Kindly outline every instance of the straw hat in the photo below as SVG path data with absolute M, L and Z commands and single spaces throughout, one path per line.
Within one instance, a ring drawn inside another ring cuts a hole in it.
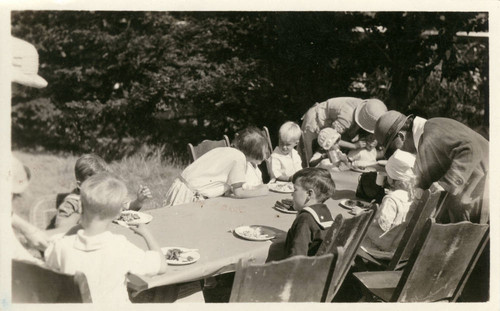
M 11 158 L 11 172 L 12 176 L 11 187 L 11 192 L 18 194 L 24 192 L 29 183 L 30 176 L 29 175 L 29 171 L 16 157 L 12 155 Z
M 320 147 L 326 150 L 330 150 L 340 139 L 340 134 L 334 129 L 329 127 L 321 130 L 318 135 L 318 143 Z
M 47 86 L 47 81 L 38 75 L 39 60 L 36 48 L 31 44 L 23 40 L 11 36 L 12 62 L 12 81 L 20 84 L 37 88 L 42 88 Z
M 387 108 L 385 104 L 381 101 L 377 99 L 369 99 L 364 101 L 356 107 L 354 114 L 354 119 L 357 124 L 364 130 L 370 133 L 374 132 L 376 122 L 380 116 L 387 112 Z
M 385 167 L 387 174 L 389 177 L 395 180 L 408 181 L 415 177 L 413 170 L 413 168 L 415 161 L 415 155 L 405 151 L 401 150 L 396 150 L 394 154 L 389 158 L 387 163 Z
M 394 110 L 391 110 L 382 115 L 377 121 L 375 127 L 375 136 L 378 142 L 383 146 L 385 151 L 387 151 L 387 149 L 394 139 L 396 135 L 402 128 L 410 116 L 406 116 L 399 112 Z

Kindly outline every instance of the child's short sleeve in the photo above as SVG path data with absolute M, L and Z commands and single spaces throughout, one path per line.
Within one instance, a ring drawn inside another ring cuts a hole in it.
M 134 274 L 143 275 L 154 275 L 158 274 L 161 267 L 160 256 L 157 251 L 150 251 L 152 250 L 145 251 L 141 249 L 129 242 L 125 241 L 123 246 L 124 250 L 123 254 L 126 254 L 126 259 L 129 265 L 129 272 Z

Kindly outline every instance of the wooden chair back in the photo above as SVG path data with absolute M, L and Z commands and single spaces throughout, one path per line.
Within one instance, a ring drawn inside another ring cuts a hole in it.
M 484 178 L 484 187 L 481 204 L 480 217 L 479 223 L 484 224 L 489 223 L 490 212 L 489 211 L 489 173 L 487 173 Z
M 366 234 L 369 225 L 372 221 L 377 208 L 377 204 L 372 204 L 368 210 L 352 218 L 343 219 L 342 215 L 338 215 L 335 219 L 333 224 L 328 231 L 325 239 L 318 249 L 317 255 L 322 255 L 325 253 L 333 253 L 338 252 L 340 246 L 342 250 L 341 260 L 337 260 L 336 264 L 331 266 L 328 276 L 328 282 L 329 286 L 323 297 L 323 301 L 330 302 L 333 300 L 348 272 L 355 258 L 360 245 Z
M 263 133 L 266 138 L 268 145 L 270 153 L 274 152 L 273 151 L 273 148 L 269 131 L 267 127 L 265 126 L 263 126 Z
M 76 275 L 68 275 L 52 271 L 32 263 L 16 260 L 12 260 L 12 303 L 88 303 L 92 302 L 87 280 L 84 274 L 77 272 Z
M 414 248 L 416 243 L 420 236 L 421 231 L 427 221 L 440 207 L 443 202 L 443 196 L 446 196 L 446 192 L 440 191 L 432 192 L 428 188 L 423 194 L 416 206 L 412 216 L 408 223 L 405 231 L 395 251 L 394 255 L 388 265 L 386 270 L 390 270 L 392 271 L 401 269 L 407 261 Z
M 334 258 L 333 254 L 327 254 L 322 256 L 309 257 L 305 256 L 296 256 L 280 261 L 275 261 L 261 265 L 246 265 L 240 260 L 237 267 L 230 298 L 230 302 L 320 302 L 322 294 L 326 284 L 327 272 Z
M 417 242 L 390 301 L 399 302 L 425 302 L 451 300 L 456 294 L 457 288 L 461 288 L 461 283 L 465 283 L 464 275 L 471 269 L 470 264 L 476 258 L 480 245 L 488 231 L 489 225 L 474 224 L 469 222 L 463 222 L 451 224 L 438 224 L 431 218 L 426 222 L 420 238 Z
M 193 162 L 207 152 L 215 148 L 220 147 L 229 147 L 230 143 L 229 138 L 225 135 L 223 135 L 223 139 L 221 140 L 213 141 L 215 140 L 204 140 L 196 146 L 192 145 L 194 144 L 188 143 L 188 150 L 191 156 L 191 159 Z
M 66 196 L 71 193 L 60 193 L 56 195 L 49 195 L 42 198 L 29 210 L 29 222 L 39 228 L 44 230 L 51 229 L 55 227 L 55 219 L 57 212 L 57 208 L 63 201 Z

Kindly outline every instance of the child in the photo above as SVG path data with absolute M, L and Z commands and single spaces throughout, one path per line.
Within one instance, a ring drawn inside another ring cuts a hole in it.
M 285 251 L 288 257 L 300 255 L 314 256 L 322 242 L 328 229 L 333 224 L 333 218 L 327 206 L 323 203 L 335 193 L 335 184 L 328 170 L 320 168 L 304 168 L 293 175 L 293 181 L 295 190 L 292 196 L 294 209 L 298 211 L 297 216 L 287 234 L 285 245 Z
M 269 156 L 269 148 L 266 139 L 260 130 L 254 127 L 249 127 L 239 132 L 235 138 L 234 147 L 221 147 L 210 150 L 188 166 L 174 182 L 168 191 L 166 197 L 166 206 L 172 206 L 186 203 L 199 201 L 232 193 L 236 197 L 243 198 L 264 195 L 268 193 L 268 187 L 265 185 L 260 185 L 247 190 L 242 187 L 246 181 L 247 163 L 248 162 L 256 166 Z
M 413 184 L 415 176 L 412 169 L 415 161 L 415 155 L 398 149 L 389 159 L 386 165 L 387 181 L 390 188 L 387 194 L 383 199 L 372 224 L 369 226 L 366 237 L 361 245 L 366 251 L 380 258 L 379 252 L 387 252 L 390 259 L 401 238 L 408 220 L 413 212 L 412 205 L 415 193 Z
M 301 158 L 297 151 L 294 149 L 297 145 L 301 136 L 301 130 L 299 125 L 293 122 L 287 121 L 279 128 L 279 144 L 275 149 L 271 155 L 268 169 L 271 179 L 274 179 L 278 181 L 291 181 L 293 174 L 302 168 Z
M 254 163 L 247 162 L 247 168 L 246 173 L 245 182 L 242 187 L 244 189 L 253 189 L 263 184 L 262 173 L 257 165 L 253 164 Z
M 348 164 L 348 159 L 346 155 L 340 151 L 339 147 L 339 143 L 341 139 L 341 135 L 333 128 L 324 128 L 318 135 L 317 144 L 319 149 L 313 154 L 309 163 L 310 167 L 320 167 L 328 169 L 332 169 L 333 168 L 337 169 L 343 163 Z M 332 163 L 331 159 L 334 160 L 335 163 Z
M 80 197 L 80 186 L 86 179 L 98 173 L 105 172 L 109 172 L 109 168 L 105 161 L 100 157 L 94 154 L 85 154 L 76 161 L 75 168 L 75 174 L 77 187 L 67 196 L 59 206 L 58 209 L 55 221 L 55 227 L 67 227 L 72 226 L 78 223 L 82 211 Z M 145 200 L 152 197 L 149 188 L 147 187 L 140 186 L 137 194 L 137 198 L 134 202 L 126 201 L 124 207 L 136 211 L 141 209 Z
M 93 303 L 109 303 L 118 304 L 130 302 L 127 291 L 126 282 L 127 273 L 132 273 L 144 275 L 154 275 L 164 273 L 166 269 L 166 262 L 159 246 L 145 225 L 130 228 L 143 237 L 150 250 L 144 251 L 131 243 L 123 236 L 114 234 L 108 231 L 113 220 L 117 218 L 121 211 L 127 195 L 127 189 L 124 183 L 108 173 L 99 173 L 88 178 L 81 186 L 80 192 L 82 211 L 80 224 L 81 228 L 74 234 L 55 236 L 45 252 L 46 264 L 51 268 L 57 271 L 69 274 L 73 274 L 77 271 L 83 272 L 87 279 Z
M 348 158 L 352 161 L 352 165 L 356 167 L 363 167 L 374 164 L 377 160 L 378 155 L 377 146 L 377 142 L 374 135 L 370 134 L 365 138 L 366 146 L 363 148 L 355 149 L 348 152 Z

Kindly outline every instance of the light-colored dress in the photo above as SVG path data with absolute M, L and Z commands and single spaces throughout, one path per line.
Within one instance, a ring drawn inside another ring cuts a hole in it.
M 298 170 L 302 169 L 302 161 L 300 156 L 296 150 L 292 149 L 288 155 L 284 154 L 279 147 L 276 147 L 270 157 L 268 169 L 271 179 L 276 179 L 281 176 L 290 177 L 294 175 Z
M 240 151 L 231 147 L 219 147 L 209 151 L 188 166 L 174 182 L 168 191 L 166 197 L 166 206 L 170 206 L 193 202 L 220 196 L 231 190 L 231 185 L 237 183 L 244 183 L 246 179 L 247 162 L 244 154 Z
M 409 199 L 409 195 L 407 191 L 403 190 L 396 190 L 390 192 L 384 197 L 375 217 L 373 222 L 369 226 L 366 236 L 361 245 L 366 251 L 376 257 L 383 252 L 387 252 L 387 259 L 390 258 L 397 247 L 402 236 L 406 228 L 407 223 L 413 212 L 412 203 Z
M 246 180 L 242 187 L 244 189 L 250 189 L 258 186 L 263 184 L 262 173 L 258 167 L 254 167 L 251 162 L 247 162 L 246 176 Z

